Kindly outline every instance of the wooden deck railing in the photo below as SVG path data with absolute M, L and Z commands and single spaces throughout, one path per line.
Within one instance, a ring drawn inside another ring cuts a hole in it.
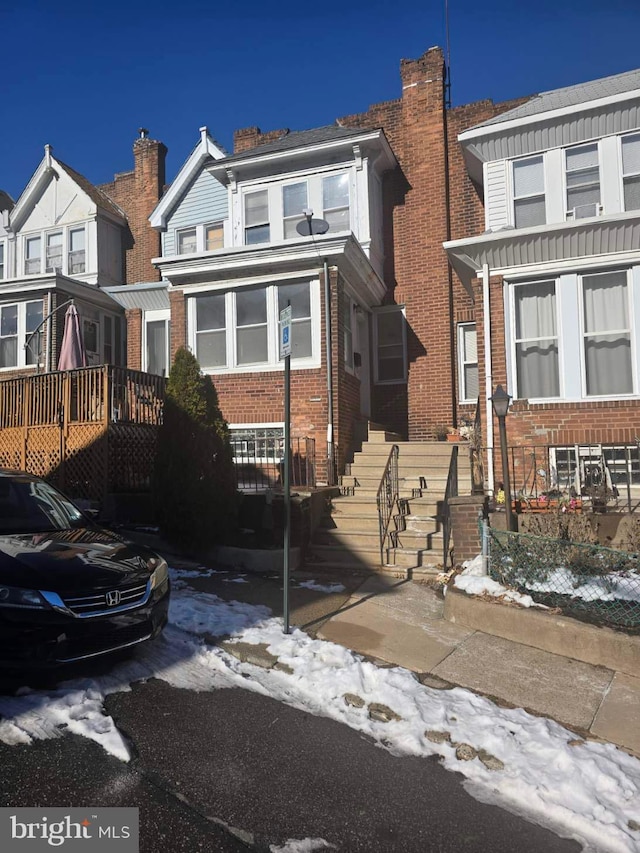
M 68 371 L 61 371 L 0 380 L 0 429 L 20 427 L 85 423 L 109 423 L 156 424 L 160 423 L 165 384 L 163 377 L 111 365 L 103 365 Z

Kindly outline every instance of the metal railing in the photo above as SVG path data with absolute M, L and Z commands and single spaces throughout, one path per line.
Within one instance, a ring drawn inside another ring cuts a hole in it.
M 389 525 L 393 516 L 393 509 L 397 505 L 399 489 L 398 464 L 399 450 L 398 445 L 393 445 L 389 455 L 376 497 L 379 523 L 380 551 L 381 566 L 386 562 L 384 554 L 389 536 Z
M 450 560 L 449 549 L 451 534 L 451 516 L 449 503 L 450 499 L 458 496 L 458 446 L 453 446 L 452 451 L 444 498 L 442 507 L 441 518 L 443 534 L 443 568 L 446 570 Z
M 233 441 L 233 435 L 231 439 L 238 491 L 255 492 L 269 489 L 274 490 L 284 489 L 284 442 L 280 440 L 274 444 L 264 442 L 259 445 L 259 456 L 256 452 L 257 447 L 253 444 L 253 449 L 249 450 L 245 441 Z M 304 438 L 292 438 L 290 445 L 290 463 L 289 467 L 292 488 L 315 488 L 316 480 L 315 439 L 306 437 Z
M 527 510 L 550 508 L 577 503 L 583 510 L 632 512 L 640 510 L 640 445 L 638 441 L 631 443 L 606 443 L 550 445 L 527 445 L 509 446 L 508 453 L 512 500 L 518 502 L 517 509 Z M 498 453 L 494 453 L 494 482 L 503 481 Z

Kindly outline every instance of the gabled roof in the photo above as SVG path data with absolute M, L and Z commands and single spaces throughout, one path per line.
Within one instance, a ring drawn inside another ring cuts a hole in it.
M 127 217 L 121 208 L 117 205 L 105 194 L 79 173 L 52 156 L 51 146 L 46 145 L 44 157 L 24 190 L 12 210 L 10 216 L 12 228 L 19 227 L 24 215 L 28 212 L 31 200 L 45 183 L 51 174 L 57 171 L 65 173 L 76 185 L 80 191 L 87 195 L 98 208 L 121 221 L 126 222 Z
M 125 212 L 101 190 L 80 174 L 66 164 L 56 158 L 55 163 L 65 171 L 69 176 L 89 197 L 98 207 L 120 218 L 127 219 Z
M 200 132 L 200 139 L 169 188 L 165 193 L 148 219 L 154 228 L 165 229 L 167 219 L 202 166 L 204 162 L 212 158 L 218 160 L 226 157 L 226 152 L 210 135 L 206 127 L 201 127 Z
M 620 95 L 640 89 L 640 68 L 630 71 L 583 83 L 548 91 L 532 96 L 531 99 L 517 107 L 475 126 L 479 128 L 534 116 L 556 110 L 560 110 Z

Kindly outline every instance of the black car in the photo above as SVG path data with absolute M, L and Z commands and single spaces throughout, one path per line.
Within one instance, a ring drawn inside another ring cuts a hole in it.
M 97 525 L 62 494 L 42 479 L 25 473 L 0 470 L 0 669 L 57 666 L 128 648 L 157 636 L 167 622 L 170 591 L 167 562 L 149 549 L 129 543 L 116 534 Z

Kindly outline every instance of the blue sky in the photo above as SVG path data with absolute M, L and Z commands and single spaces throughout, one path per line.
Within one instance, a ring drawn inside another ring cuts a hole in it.
M 444 0 L 362 0 L 313 2 L 230 2 L 118 0 L 103 4 L 76 0 L 0 2 L 0 26 L 4 58 L 0 97 L 0 187 L 17 199 L 42 157 L 44 144 L 51 143 L 54 154 L 97 184 L 111 180 L 114 173 L 133 168 L 131 146 L 141 125 L 168 146 L 167 179 L 171 180 L 198 140 L 198 127 L 206 124 L 215 138 L 231 151 L 234 129 L 257 124 L 263 130 L 286 127 L 296 131 L 329 123 L 342 115 L 363 111 L 372 103 L 400 97 L 399 63 L 402 58 L 416 58 L 432 45 L 445 45 Z M 639 67 L 640 0 L 540 0 L 526 5 L 515 0 L 449 0 L 452 95 L 454 105 L 487 98 L 499 101 L 613 74 Z

